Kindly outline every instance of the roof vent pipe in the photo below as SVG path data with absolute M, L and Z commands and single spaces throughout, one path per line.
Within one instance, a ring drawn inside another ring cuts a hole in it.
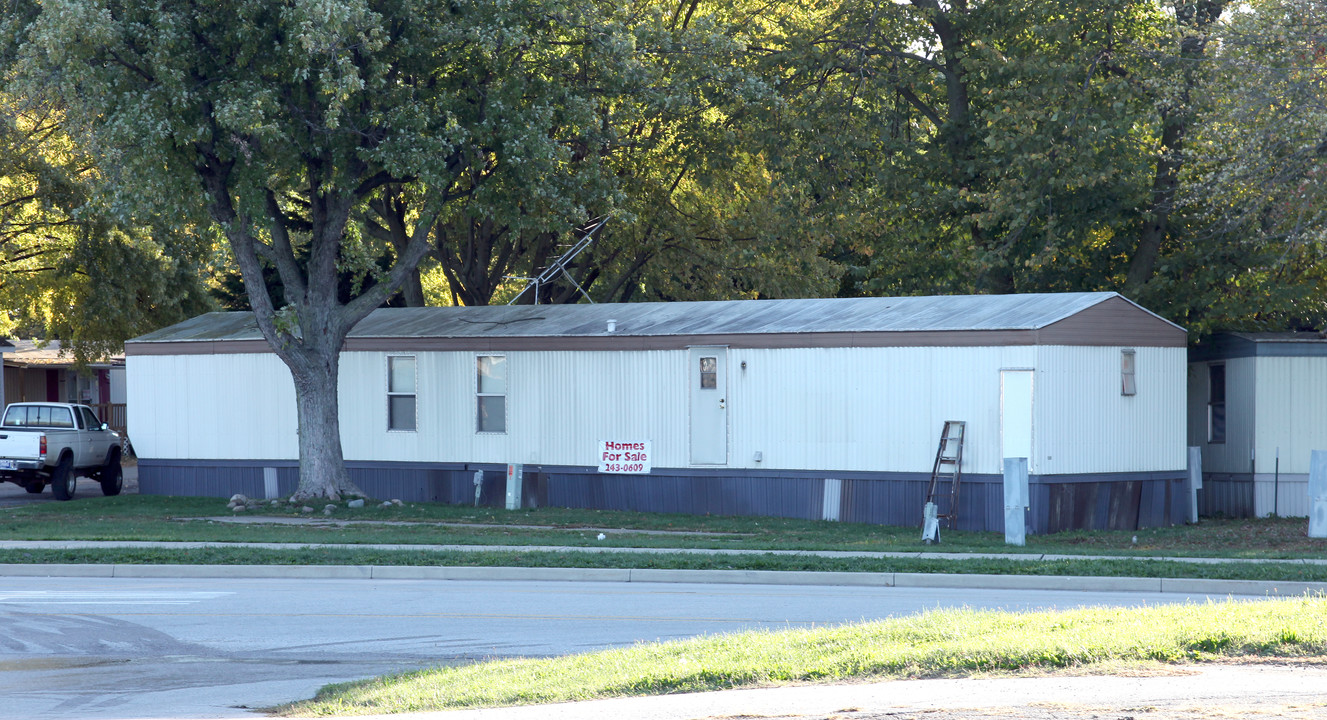
M 607 322 L 607 332 L 611 333 L 615 332 L 617 323 L 616 319 L 608 319 Z

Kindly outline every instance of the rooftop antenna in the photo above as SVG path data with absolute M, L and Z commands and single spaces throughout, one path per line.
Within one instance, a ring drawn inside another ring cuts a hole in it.
M 538 304 L 541 287 L 557 279 L 560 274 L 565 276 L 582 296 L 593 305 L 594 302 L 568 270 L 568 266 L 578 255 L 592 244 L 595 234 L 612 216 L 606 215 L 591 223 L 579 240 L 572 245 L 546 268 L 534 277 L 504 276 L 505 279 L 522 280 L 527 281 L 526 286 L 506 304 L 510 305 L 515 304 L 524 293 L 533 287 L 534 293 L 534 303 Z

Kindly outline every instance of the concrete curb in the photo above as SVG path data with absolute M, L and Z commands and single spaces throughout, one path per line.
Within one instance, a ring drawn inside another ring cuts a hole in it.
M 1327 594 L 1327 583 L 1196 579 L 1006 575 L 717 570 L 402 566 L 333 565 L 323 566 L 237 565 L 136 565 L 0 564 L 0 577 L 205 578 L 265 579 L 284 578 L 352 580 L 517 581 L 614 582 L 749 584 L 919 588 L 974 588 L 1064 591 L 1125 592 L 1262 596 L 1297 596 L 1307 594 Z
M 1039 590 L 1111 592 L 1164 592 L 1162 578 L 1075 576 L 996 575 L 962 574 L 931 574 L 897 573 L 896 587 L 961 588 L 1014 589 Z M 1250 594 L 1264 594 L 1259 591 Z M 1327 590 L 1327 582 L 1322 586 Z

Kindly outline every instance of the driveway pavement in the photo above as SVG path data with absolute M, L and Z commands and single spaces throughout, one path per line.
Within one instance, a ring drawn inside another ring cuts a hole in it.
M 28 493 L 24 488 L 10 482 L 0 482 L 0 508 L 17 507 L 39 503 L 58 502 L 48 486 L 39 494 Z M 124 484 L 122 494 L 138 494 L 138 475 L 136 463 L 123 466 Z M 89 478 L 78 478 L 75 498 L 89 496 L 102 496 L 98 482 Z

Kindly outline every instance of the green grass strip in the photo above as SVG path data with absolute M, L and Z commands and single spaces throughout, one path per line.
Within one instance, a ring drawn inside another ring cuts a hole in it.
M 774 550 L 917 551 L 1090 555 L 1226 557 L 1261 559 L 1320 558 L 1327 552 L 1327 540 L 1307 537 L 1307 519 L 1205 519 L 1198 525 L 1139 530 L 1083 531 L 1030 536 L 1026 547 L 1006 546 L 1002 532 L 944 532 L 941 546 L 922 546 L 918 526 L 903 527 L 762 517 L 729 517 L 552 508 L 512 510 L 424 503 L 352 509 L 339 504 L 330 518 L 323 515 L 321 502 L 314 513 L 303 513 L 299 506 L 265 504 L 239 514 L 245 524 L 217 521 L 235 518 L 223 499 L 124 495 L 113 497 L 81 496 L 71 503 L 46 503 L 0 510 L 0 540 L 120 540 L 460 545 L 527 545 Z
M 0 551 L 0 564 L 179 564 L 202 565 L 332 565 L 677 569 L 700 570 L 758 570 L 836 572 L 983 574 L 1047 576 L 1175 578 L 1276 581 L 1281 582 L 1327 582 L 1327 566 L 1290 563 L 1196 563 L 1134 559 L 1077 559 L 1037 561 L 1000 559 L 832 558 L 767 554 L 733 555 L 609 552 L 383 550 L 327 548 L 267 549 L 236 545 L 232 547 L 183 548 L 13 549 Z
M 326 687 L 312 700 L 278 708 L 280 714 L 307 716 L 395 713 L 562 702 L 614 697 L 705 691 L 797 683 L 967 675 L 973 673 L 1080 668 L 1100 663 L 1197 662 L 1222 658 L 1261 657 L 1290 658 L 1327 654 L 1327 600 L 1320 596 L 1257 602 L 1224 602 L 1140 608 L 1101 608 L 1024 613 L 960 610 L 933 611 L 907 618 L 821 629 L 745 633 L 665 643 L 655 643 L 561 658 L 503 660 L 436 669 Z

